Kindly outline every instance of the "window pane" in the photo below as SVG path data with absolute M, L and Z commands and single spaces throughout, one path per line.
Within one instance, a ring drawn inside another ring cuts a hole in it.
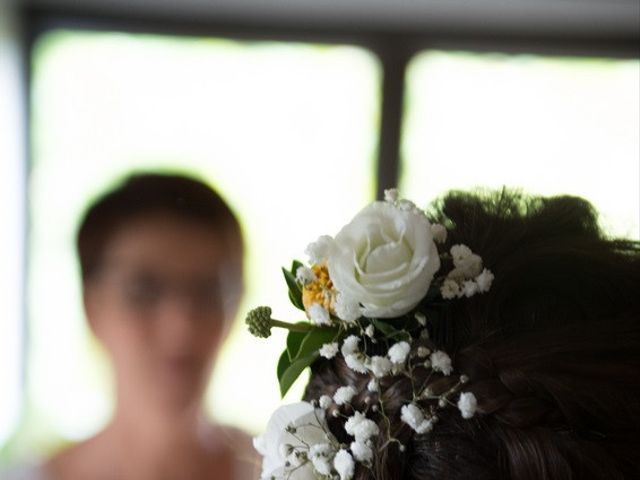
M 31 442 L 54 434 L 73 439 L 90 434 L 106 420 L 112 408 L 106 362 L 83 322 L 77 267 L 73 250 L 74 232 L 80 215 L 89 199 L 131 170 L 169 167 L 203 175 L 226 197 L 240 216 L 248 239 L 247 292 L 240 316 L 251 306 L 273 304 L 275 315 L 296 320 L 296 311 L 286 303 L 285 286 L 279 271 L 320 234 L 336 231 L 347 218 L 336 217 L 335 212 L 351 212 L 374 196 L 374 164 L 378 119 L 379 68 L 372 54 L 356 47 L 267 42 L 241 42 L 203 38 L 179 38 L 145 35 L 59 31 L 48 34 L 37 43 L 34 59 L 33 109 L 34 157 L 32 175 L 29 301 L 32 338 L 29 355 Z M 271 342 L 256 341 L 239 321 L 220 359 L 209 397 L 215 416 L 257 432 L 279 401 L 275 368 L 284 337 L 279 331 Z
M 0 247 L 2 251 L 0 258 L 0 359 L 0 448 L 16 426 L 19 413 L 22 381 L 23 299 L 24 239 L 24 140 L 22 106 L 23 93 L 20 81 L 20 51 L 13 17 L 7 9 L 0 5 L 0 233 Z
M 534 193 L 547 194 L 570 193 L 588 198 L 602 213 L 602 224 L 614 233 L 639 238 L 640 118 L 640 63 L 636 60 L 619 60 L 560 58 L 524 55 L 480 54 L 434 51 L 419 55 L 412 61 L 408 74 L 408 106 L 403 147 L 404 163 L 401 183 L 404 194 L 425 202 L 452 188 L 517 186 Z

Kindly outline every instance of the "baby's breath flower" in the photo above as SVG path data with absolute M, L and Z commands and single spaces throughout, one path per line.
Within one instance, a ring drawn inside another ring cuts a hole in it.
M 331 343 L 326 343 L 320 348 L 319 353 L 322 357 L 329 359 L 333 358 L 337 354 L 339 349 L 338 344 L 337 342 L 333 342 Z
M 408 425 L 419 434 L 423 434 L 429 431 L 433 428 L 433 420 L 425 418 L 423 411 L 414 403 L 404 405 L 401 409 L 401 420 Z
M 480 275 L 477 276 L 475 280 L 478 286 L 479 292 L 484 293 L 488 291 L 491 287 L 494 277 L 493 273 L 489 270 L 485 268 Z
M 342 405 L 350 402 L 353 397 L 357 392 L 353 386 L 342 386 L 337 389 L 333 397 L 333 399 L 337 405 Z
M 367 366 L 376 377 L 383 377 L 389 374 L 391 370 L 392 366 L 391 362 L 388 358 L 381 356 L 373 356 L 367 364 Z
M 473 417 L 476 411 L 477 407 L 477 400 L 474 394 L 470 392 L 461 392 L 457 405 L 460 411 L 463 418 L 468 419 Z
M 325 443 L 317 444 L 312 445 L 309 451 L 309 456 L 317 472 L 322 475 L 330 475 L 331 471 L 331 466 L 330 459 L 333 455 L 334 451 L 330 444 Z
M 363 442 L 356 441 L 351 443 L 350 448 L 354 458 L 358 461 L 366 464 L 371 462 L 373 458 L 373 450 Z
M 371 392 L 379 392 L 380 388 L 379 382 L 375 377 L 368 382 L 367 386 L 367 390 Z
M 362 309 L 356 300 L 350 298 L 342 293 L 338 292 L 335 302 L 335 314 L 342 320 L 348 323 L 352 323 L 362 316 Z
M 450 375 L 453 369 L 451 364 L 451 360 L 448 354 L 442 351 L 436 351 L 431 354 L 430 359 L 433 370 L 441 372 L 446 376 Z
M 328 257 L 331 246 L 333 242 L 333 238 L 327 235 L 323 235 L 314 242 L 308 245 L 305 251 L 309 258 L 310 264 L 319 264 L 325 261 Z
M 472 254 L 471 249 L 467 246 L 463 244 L 456 244 L 451 247 L 450 251 L 453 261 L 454 265 L 456 266 L 463 261 Z
M 365 333 L 368 337 L 373 338 L 375 333 L 375 329 L 373 325 L 371 324 L 367 326 L 365 330 Z
M 389 350 L 387 355 L 391 361 L 396 364 L 400 364 L 404 363 L 410 351 L 410 347 L 409 343 L 405 341 L 401 341 L 393 345 Z
M 295 273 L 296 275 L 296 280 L 303 285 L 313 282 L 317 280 L 317 276 L 311 268 L 304 266 L 299 266 Z
M 345 423 L 344 427 L 346 432 L 350 435 L 354 436 L 357 441 L 365 442 L 370 439 L 370 438 L 379 434 L 379 428 L 376 423 L 366 417 L 366 415 L 358 411 L 356 411 L 353 416 L 349 417 Z
M 454 280 L 450 279 L 446 279 L 441 287 L 441 294 L 444 299 L 452 299 L 457 297 L 460 293 L 460 288 L 458 283 Z
M 399 198 L 399 194 L 398 189 L 394 188 L 390 188 L 392 189 L 385 189 L 384 192 L 384 200 L 387 202 L 393 203 L 397 202 Z
M 333 402 L 331 397 L 328 395 L 323 395 L 319 398 L 318 403 L 320 407 L 321 408 L 325 410 L 330 407 Z
M 464 296 L 469 297 L 470 297 L 474 295 L 478 292 L 478 285 L 475 281 L 471 280 L 467 280 L 463 282 L 462 287 L 462 292 Z
M 443 225 L 439 224 L 433 224 L 431 227 L 431 231 L 434 241 L 441 244 L 445 242 L 447 237 L 447 231 L 445 227 Z
M 343 342 L 341 350 L 342 355 L 346 357 L 347 355 L 357 353 L 359 350 L 358 346 L 361 339 L 355 335 L 349 335 Z
M 468 279 L 473 278 L 480 274 L 482 270 L 482 261 L 481 257 L 476 254 L 472 254 L 455 264 L 456 268 L 449 276 Z
M 322 306 L 320 304 L 314 303 L 308 309 L 308 313 L 311 321 L 317 325 L 330 325 L 331 323 L 329 312 Z
M 366 357 L 361 353 L 357 353 L 353 354 L 349 354 L 345 356 L 345 362 L 349 368 L 356 372 L 364 374 L 367 373 L 367 368 L 364 361 Z
M 335 454 L 333 465 L 341 480 L 350 480 L 353 478 L 355 467 L 354 461 L 352 456 L 347 450 L 341 449 Z

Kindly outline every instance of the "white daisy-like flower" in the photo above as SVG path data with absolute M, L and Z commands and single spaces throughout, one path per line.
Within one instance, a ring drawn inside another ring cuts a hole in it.
M 303 285 L 306 285 L 313 282 L 317 280 L 317 276 L 312 269 L 306 266 L 299 266 L 295 273 L 296 275 L 296 280 Z
M 333 358 L 338 353 L 339 349 L 338 343 L 336 342 L 332 342 L 330 343 L 326 343 L 320 348 L 319 353 L 322 357 L 329 359 Z
M 387 354 L 390 360 L 395 364 L 400 364 L 404 363 L 409 353 L 411 348 L 409 343 L 405 341 L 401 341 L 396 343 L 389 349 Z
M 365 464 L 371 462 L 373 458 L 373 450 L 363 442 L 357 440 L 351 443 L 350 448 L 354 458 L 358 461 Z
M 341 480 L 351 480 L 353 477 L 355 468 L 355 464 L 352 455 L 346 450 L 340 449 L 336 454 L 334 458 L 333 465 Z
M 479 292 L 483 293 L 489 291 L 491 287 L 494 277 L 493 273 L 489 270 L 485 268 L 480 275 L 477 276 L 475 280 L 478 286 Z
M 353 354 L 349 354 L 345 356 L 345 362 L 349 368 L 356 372 L 364 374 L 367 373 L 367 368 L 365 362 L 366 357 L 361 353 L 357 353 Z
M 333 397 L 333 399 L 337 405 L 342 405 L 350 402 L 357 392 L 353 386 L 342 386 L 337 389 Z
M 451 360 L 448 354 L 442 351 L 434 351 L 430 356 L 431 367 L 435 371 L 441 372 L 446 376 L 450 375 L 453 369 L 451 364 Z
M 345 357 L 351 354 L 355 354 L 355 353 L 359 352 L 359 346 L 360 338 L 355 335 L 349 335 L 343 342 L 341 350 L 342 355 Z
M 463 418 L 468 419 L 473 417 L 477 409 L 477 400 L 474 394 L 470 392 L 461 392 L 457 405 L 460 411 Z
M 328 258 L 330 250 L 332 246 L 334 241 L 332 237 L 327 235 L 324 235 L 319 237 L 316 241 L 308 245 L 305 250 L 305 254 L 309 257 L 310 264 L 319 264 L 323 262 Z
M 390 188 L 392 189 L 385 189 L 384 192 L 384 200 L 387 202 L 393 203 L 397 202 L 399 198 L 399 194 L 398 189 L 394 188 Z
M 367 390 L 371 392 L 379 392 L 380 389 L 379 382 L 375 377 L 368 382 L 367 386 Z
M 367 366 L 376 377 L 383 377 L 389 374 L 392 368 L 392 363 L 387 357 L 379 356 L 373 356 L 367 364 Z
M 331 471 L 331 460 L 334 454 L 334 449 L 328 443 L 318 444 L 312 445 L 309 451 L 309 456 L 316 471 L 322 475 L 330 475 Z
M 460 294 L 460 288 L 458 283 L 454 280 L 450 279 L 446 279 L 440 289 L 442 297 L 445 299 L 452 299 L 458 297 Z
M 434 241 L 441 244 L 445 242 L 447 238 L 447 231 L 445 227 L 443 225 L 439 224 L 432 224 L 431 229 L 431 231 Z
M 328 395 L 323 395 L 319 398 L 318 403 L 320 407 L 321 408 L 325 410 L 331 406 L 333 402 L 332 398 Z
M 362 316 L 362 309 L 357 301 L 347 296 L 340 292 L 337 293 L 334 308 L 335 314 L 342 320 L 348 323 L 352 323 Z
M 308 315 L 312 322 L 319 326 L 324 325 L 330 325 L 331 323 L 329 312 L 321 305 L 317 303 L 313 303 L 308 309 Z
M 473 296 L 474 295 L 478 292 L 478 285 L 475 281 L 471 280 L 467 280 L 463 282 L 462 287 L 462 292 L 464 296 L 469 297 Z

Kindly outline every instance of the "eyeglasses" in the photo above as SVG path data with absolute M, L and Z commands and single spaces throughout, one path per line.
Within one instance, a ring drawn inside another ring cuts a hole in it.
M 157 272 L 143 270 L 137 271 L 133 270 L 129 271 L 113 268 L 104 270 L 100 276 L 96 279 L 98 284 L 104 285 L 111 289 L 118 301 L 128 308 L 140 311 L 150 311 L 155 309 L 165 302 L 171 300 L 179 300 L 185 302 L 193 312 L 203 314 L 218 313 L 222 311 L 228 298 L 218 275 L 201 275 L 188 278 L 170 278 Z

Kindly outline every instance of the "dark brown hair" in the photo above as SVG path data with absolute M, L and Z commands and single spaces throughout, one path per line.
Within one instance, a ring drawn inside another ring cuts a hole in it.
M 418 435 L 400 421 L 400 408 L 411 400 L 411 386 L 405 377 L 385 377 L 383 387 L 384 405 L 391 422 L 391 432 L 406 445 L 405 453 L 392 444 L 378 455 L 372 469 L 357 466 L 356 479 L 450 479 L 512 479 L 516 480 L 621 479 L 640 478 L 640 273 L 640 243 L 633 241 L 606 238 L 598 227 L 597 216 L 589 202 L 576 197 L 530 198 L 507 190 L 487 194 L 451 193 L 436 203 L 431 211 L 431 221 L 446 224 L 450 229 L 445 250 L 462 242 L 480 255 L 496 277 L 489 293 L 449 302 L 429 327 L 433 342 L 452 356 L 454 369 L 472 379 L 464 390 L 473 392 L 478 400 L 478 414 L 471 420 L 462 419 L 454 407 L 440 411 L 440 421 L 431 433 Z M 305 396 L 308 400 L 332 393 L 341 385 L 353 384 L 360 393 L 354 398 L 355 408 L 365 408 L 367 377 L 349 370 L 340 355 L 333 360 L 315 362 Z M 347 441 L 339 419 L 330 419 L 330 427 L 341 440 Z M 433 383 L 451 381 L 442 376 Z
M 77 246 L 83 282 L 90 280 L 100 268 L 106 246 L 116 231 L 131 222 L 150 215 L 165 214 L 178 219 L 197 223 L 209 227 L 214 231 L 220 233 L 221 240 L 232 256 L 238 259 L 238 267 L 240 271 L 243 244 L 240 226 L 233 212 L 220 196 L 206 184 L 194 178 L 175 174 L 139 173 L 127 178 L 113 190 L 103 195 L 89 207 L 80 225 L 77 236 Z

